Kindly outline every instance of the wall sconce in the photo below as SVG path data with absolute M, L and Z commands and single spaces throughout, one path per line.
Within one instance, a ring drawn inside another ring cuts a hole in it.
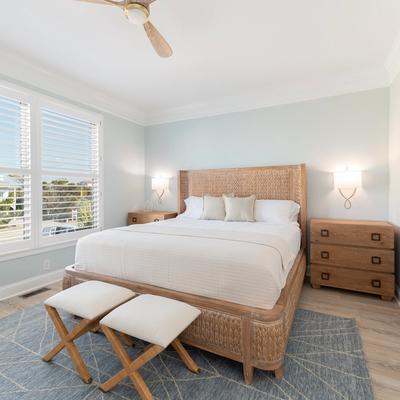
M 158 197 L 158 200 L 161 205 L 162 202 L 162 198 L 166 191 L 168 190 L 169 186 L 169 178 L 154 178 L 156 177 L 152 178 L 152 190 L 155 191 Z
M 352 207 L 351 200 L 355 195 L 358 188 L 361 188 L 362 184 L 362 171 L 354 171 L 347 170 L 343 171 L 334 173 L 334 185 L 336 189 L 338 189 L 343 198 L 345 199 L 344 206 L 346 209 L 350 209 Z M 349 195 L 344 194 L 345 190 Z

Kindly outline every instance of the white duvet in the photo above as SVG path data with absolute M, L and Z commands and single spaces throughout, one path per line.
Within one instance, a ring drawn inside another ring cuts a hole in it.
M 179 291 L 261 308 L 271 309 L 275 304 L 285 283 L 288 274 L 300 247 L 300 230 L 297 224 L 273 224 L 261 222 L 231 222 L 198 220 L 179 218 L 154 223 L 111 229 L 89 235 L 79 240 L 77 244 L 75 266 L 78 270 L 83 270 L 148 284 Z

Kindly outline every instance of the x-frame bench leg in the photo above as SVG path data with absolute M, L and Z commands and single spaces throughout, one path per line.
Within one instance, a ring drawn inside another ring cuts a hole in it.
M 141 376 L 138 371 L 141 367 L 163 351 L 164 351 L 164 348 L 158 345 L 150 344 L 145 348 L 143 353 L 134 360 L 132 360 L 119 340 L 114 330 L 106 326 L 102 325 L 101 328 L 111 344 L 115 352 L 123 365 L 123 369 L 104 383 L 100 385 L 100 389 L 104 392 L 108 392 L 126 377 L 128 376 L 137 390 L 142 400 L 151 400 L 153 397 L 148 387 Z M 180 357 L 189 370 L 196 373 L 199 373 L 199 368 L 177 338 L 171 344 L 177 352 Z
M 100 386 L 100 389 L 104 392 L 108 392 L 114 387 L 123 379 L 128 376 L 142 399 L 149 400 L 154 399 L 148 387 L 139 373 L 138 369 L 164 350 L 162 346 L 154 345 L 152 346 L 133 361 L 131 359 L 112 328 L 102 325 L 101 327 L 104 333 L 111 344 L 115 352 L 122 364 L 124 369 L 111 378 Z
M 47 311 L 61 339 L 59 343 L 48 353 L 41 360 L 48 362 L 52 360 L 62 349 L 66 348 L 76 369 L 84 383 L 91 383 L 92 378 L 74 342 L 78 338 L 90 330 L 98 321 L 98 319 L 94 320 L 88 320 L 84 319 L 69 332 L 65 326 L 57 310 L 53 307 L 45 305 Z

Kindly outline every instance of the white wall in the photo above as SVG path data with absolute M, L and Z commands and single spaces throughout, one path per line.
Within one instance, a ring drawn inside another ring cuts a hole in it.
M 395 80 L 394 80 L 390 89 L 390 117 L 389 140 L 389 167 L 390 173 L 389 196 L 389 221 L 396 226 L 397 236 L 397 249 L 400 249 L 400 73 Z M 400 261 L 398 256 L 397 259 L 397 286 L 400 287 Z
M 110 114 L 91 109 L 102 114 L 104 118 L 103 140 L 104 146 L 104 228 L 126 225 L 128 211 L 140 208 L 144 200 L 144 128 L 136 124 Z M 46 273 L 62 269 L 74 262 L 75 245 L 65 248 L 25 257 L 0 262 L 0 299 L 5 286 L 14 284 L 26 279 L 31 279 Z M 86 107 L 30 85 L 20 83 L 0 75 L 0 79 L 31 89 L 87 109 Z M 43 264 L 46 259 L 50 262 L 50 271 L 44 271 Z
M 145 129 L 146 195 L 150 197 L 149 177 L 164 174 L 174 177 L 178 169 L 191 169 L 307 163 L 309 179 L 309 217 L 377 219 L 388 220 L 388 88 L 374 90 L 293 104 L 148 127 Z M 354 199 L 352 210 L 344 210 L 342 199 L 334 189 L 332 171 L 346 166 L 363 169 L 363 187 Z M 161 208 L 176 210 L 176 179 L 172 179 L 171 192 Z

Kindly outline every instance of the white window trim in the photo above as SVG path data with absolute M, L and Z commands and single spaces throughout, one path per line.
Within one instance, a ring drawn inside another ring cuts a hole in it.
M 102 115 L 40 93 L 0 80 L 0 95 L 11 97 L 29 103 L 31 107 L 31 168 L 29 172 L 31 175 L 31 185 L 32 191 L 31 196 L 32 206 L 31 210 L 32 220 L 32 226 L 31 239 L 7 245 L 7 251 L 1 251 L 0 258 L 0 262 L 14 258 L 18 258 L 75 245 L 78 239 L 91 233 L 102 230 L 104 226 L 104 176 L 103 153 L 103 131 L 104 119 Z M 58 236 L 46 237 L 42 237 L 41 230 L 42 217 L 41 170 L 41 118 L 40 109 L 43 107 L 48 107 L 72 116 L 90 121 L 98 124 L 99 146 L 99 228 L 84 230 L 77 232 L 64 233 Z M 21 169 L 19 173 L 26 171 Z

